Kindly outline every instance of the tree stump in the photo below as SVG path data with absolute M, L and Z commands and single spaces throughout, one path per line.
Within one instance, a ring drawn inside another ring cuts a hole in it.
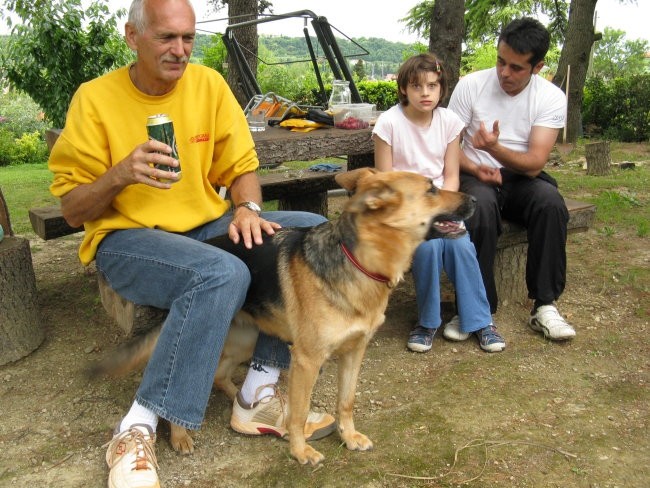
M 35 277 L 28 239 L 13 237 L 5 237 L 0 244 L 0 365 L 17 360 L 27 355 L 37 348 L 43 341 L 44 335 L 38 302 Z
M 608 141 L 603 141 L 599 142 L 591 143 L 585 145 L 585 155 L 587 163 L 587 175 L 604 175 L 609 174 L 611 165 L 610 146 Z

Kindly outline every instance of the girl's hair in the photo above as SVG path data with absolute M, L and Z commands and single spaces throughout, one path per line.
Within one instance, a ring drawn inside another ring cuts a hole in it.
M 448 81 L 446 71 L 441 61 L 433 53 L 423 53 L 411 57 L 404 62 L 399 69 L 397 77 L 398 93 L 398 99 L 401 105 L 408 106 L 408 99 L 405 94 L 407 88 L 410 83 L 419 83 L 426 72 L 433 72 L 439 75 L 438 79 L 441 89 L 438 105 L 446 98 L 448 90 Z

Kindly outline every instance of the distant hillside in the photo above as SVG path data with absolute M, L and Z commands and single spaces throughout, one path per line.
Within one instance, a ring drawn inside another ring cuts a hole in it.
M 356 38 L 351 41 L 346 39 L 336 38 L 342 53 L 348 58 L 348 62 L 351 68 L 360 58 L 366 65 L 366 72 L 370 77 L 374 72 L 374 77 L 383 78 L 385 74 L 396 73 L 399 66 L 405 57 L 414 53 L 413 45 L 399 42 L 392 42 L 378 38 Z M 269 53 L 260 55 L 266 60 L 265 56 L 271 57 L 271 62 L 294 62 L 308 59 L 308 50 L 306 41 L 304 37 L 293 37 L 273 35 L 261 35 L 260 40 L 260 53 Z M 202 49 L 209 44 L 210 35 L 206 34 L 197 34 L 193 56 L 199 59 L 203 57 Z M 311 41 L 317 56 L 322 55 L 322 51 L 315 37 L 311 37 Z

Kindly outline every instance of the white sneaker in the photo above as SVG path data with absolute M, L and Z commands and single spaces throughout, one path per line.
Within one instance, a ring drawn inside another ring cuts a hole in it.
M 573 327 L 567 323 L 563 317 L 559 313 L 556 307 L 552 305 L 544 305 L 539 307 L 530 317 L 528 323 L 531 328 L 538 332 L 542 332 L 546 338 L 553 340 L 565 340 L 574 338 L 576 333 Z
M 443 336 L 447 339 L 453 341 L 464 341 L 468 339 L 471 333 L 465 333 L 460 331 L 460 327 L 459 318 L 456 314 L 445 326 L 443 332 Z
M 158 466 L 154 449 L 155 435 L 149 426 L 142 424 L 135 424 L 125 431 L 115 435 L 108 445 L 106 460 L 110 470 L 108 482 L 108 488 L 160 488 L 157 472 Z

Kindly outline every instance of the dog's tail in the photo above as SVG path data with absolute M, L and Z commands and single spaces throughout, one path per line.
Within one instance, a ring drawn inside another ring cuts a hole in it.
M 160 334 L 162 325 L 154 328 L 146 334 L 138 336 L 118 347 L 104 358 L 98 362 L 92 364 L 86 369 L 86 373 L 90 378 L 94 378 L 102 376 L 115 377 L 123 376 L 132 371 L 142 369 L 146 364 L 152 354 Z

